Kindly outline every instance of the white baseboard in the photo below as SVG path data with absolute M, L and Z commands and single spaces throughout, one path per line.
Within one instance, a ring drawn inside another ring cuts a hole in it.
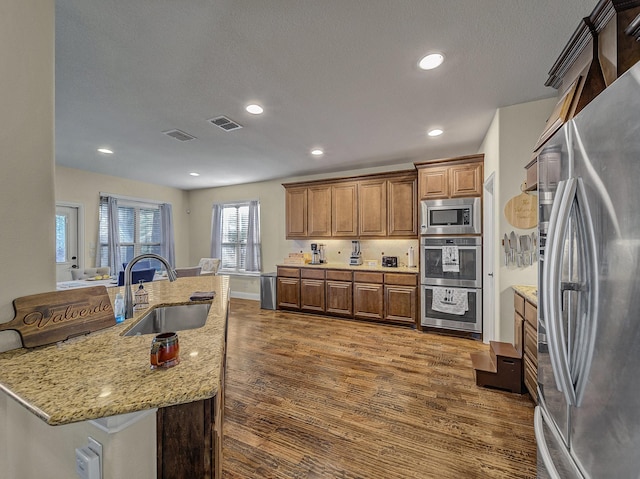
M 259 293 L 237 292 L 231 291 L 230 294 L 231 298 L 244 299 L 258 301 L 260 301 L 260 295 Z

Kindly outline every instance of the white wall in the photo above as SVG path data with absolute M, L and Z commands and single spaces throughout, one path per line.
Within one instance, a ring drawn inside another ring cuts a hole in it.
M 0 261 L 4 274 L 0 275 L 0 322 L 10 321 L 14 315 L 12 302 L 16 297 L 55 290 L 55 269 L 54 116 L 54 0 L 3 0 L 0 9 L 0 63 L 2 70 L 0 77 L 0 144 L 2 148 L 2 174 L 0 178 L 0 220 L 3 227 L 0 237 Z M 68 479 L 75 477 L 75 448 L 85 445 L 88 433 L 103 443 L 106 460 L 104 479 L 132 478 L 155 479 L 155 418 L 152 414 L 148 420 L 118 434 L 109 436 L 85 422 L 66 426 L 50 427 L 5 394 L 0 392 L 0 476 L 9 479 L 36 478 Z M 0 335 L 0 351 L 19 346 L 20 342 L 13 333 L 3 331 Z M 81 182 L 73 188 L 83 189 Z M 185 245 L 184 258 L 189 254 Z
M 531 234 L 535 229 L 521 230 L 509 224 L 504 214 L 504 207 L 509 200 L 521 193 L 521 183 L 525 180 L 526 174 L 524 167 L 531 160 L 535 144 L 557 100 L 552 98 L 507 107 L 499 109 L 495 116 L 481 148 L 485 153 L 485 178 L 496 170 L 495 184 L 496 222 L 495 234 L 496 242 L 494 253 L 495 258 L 494 277 L 496 288 L 495 312 L 496 330 L 496 340 L 512 342 L 514 337 L 513 326 L 513 285 L 537 285 L 537 266 L 516 267 L 504 265 L 502 243 L 503 235 L 513 231 L 517 234 Z
M 282 183 L 337 177 L 343 177 L 387 171 L 414 169 L 413 163 L 403 163 L 390 167 L 380 167 L 329 174 L 296 177 L 242 185 L 195 190 L 189 192 L 189 203 L 191 208 L 189 237 L 190 262 L 196 265 L 200 258 L 210 256 L 211 217 L 212 205 L 219 202 L 229 202 L 256 199 L 260 201 L 261 213 L 261 232 L 263 272 L 276 271 L 276 264 L 281 263 L 289 252 L 310 251 L 309 245 L 312 241 L 285 240 L 285 193 Z M 400 261 L 410 245 L 417 245 L 417 241 L 413 242 L 401 240 L 397 242 L 375 243 L 381 240 L 362 240 L 363 253 L 378 259 L 381 251 L 388 255 L 398 255 Z M 243 297 L 258 300 L 260 288 L 259 278 L 252 276 L 233 276 L 230 282 L 233 297 Z M 327 245 L 328 257 L 330 261 L 347 261 L 351 248 L 351 241 L 329 240 L 317 240 Z
M 78 204 L 84 206 L 84 255 L 82 267 L 93 267 L 95 263 L 95 250 L 90 247 L 95 247 L 98 241 L 99 201 L 99 193 L 102 192 L 168 203 L 172 204 L 174 220 L 174 231 L 176 254 L 176 267 L 184 267 L 196 265 L 189 263 L 189 216 L 186 212 L 189 208 L 188 192 L 174 188 L 161 186 L 75 169 L 60 166 L 56 166 L 55 175 L 55 190 L 56 202 L 64 202 Z
M 0 219 L 2 226 L 0 241 L 0 262 L 3 272 L 0 276 L 0 323 L 14 318 L 12 301 L 17 297 L 55 289 L 54 184 L 54 138 L 53 134 L 54 112 L 54 0 L 3 0 L 0 17 L 0 62 L 2 69 L 0 76 L 0 144 L 2 148 L 2 174 L 0 178 Z M 17 339 L 12 332 L 0 333 L 0 351 L 14 346 Z
M 479 151 L 484 153 L 484 175 L 485 181 L 494 173 L 494 181 L 493 192 L 494 196 L 493 225 L 493 237 L 496 238 L 502 237 L 498 233 L 500 226 L 500 218 L 502 214 L 499 203 L 500 193 L 500 177 L 498 173 L 500 166 L 500 110 L 497 110 L 492 121 Z M 486 264 L 484 266 L 484 271 L 494 271 L 494 292 L 493 296 L 494 316 L 491 318 L 483 316 L 483 341 L 486 343 L 493 340 L 498 340 L 501 327 L 499 297 L 499 284 L 500 256 L 497 250 L 494 241 L 494 245 L 489 245 L 483 243 L 483 256 L 486 262 L 487 255 L 484 252 L 488 248 L 494 248 L 493 255 L 493 268 Z M 493 322 L 492 327 L 489 327 L 488 322 Z M 488 236 L 485 229 L 485 239 Z M 485 228 L 487 224 L 485 220 Z

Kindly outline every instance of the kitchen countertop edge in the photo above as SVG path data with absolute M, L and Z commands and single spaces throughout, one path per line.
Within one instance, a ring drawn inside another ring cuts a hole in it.
M 512 288 L 521 295 L 527 300 L 534 305 L 537 306 L 538 299 L 537 296 L 537 287 L 528 285 L 513 285 Z
M 303 265 L 301 264 L 277 264 L 276 266 L 280 268 L 301 268 L 324 269 L 359 271 L 393 273 L 411 273 L 418 274 L 420 269 L 416 267 L 397 266 L 399 267 L 387 267 L 379 265 L 373 266 L 368 266 L 365 261 L 363 264 L 358 266 L 341 263 L 330 263 L 314 264 L 308 263 Z

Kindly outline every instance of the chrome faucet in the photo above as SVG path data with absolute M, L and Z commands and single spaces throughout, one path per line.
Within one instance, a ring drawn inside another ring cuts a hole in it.
M 132 275 L 132 267 L 139 261 L 143 259 L 154 259 L 160 261 L 166 268 L 169 281 L 176 281 L 177 276 L 175 271 L 164 257 L 151 253 L 146 253 L 134 257 L 127 265 L 124 271 L 124 287 L 125 291 L 124 295 L 125 309 L 125 318 L 128 319 L 133 317 L 133 297 L 131 289 Z

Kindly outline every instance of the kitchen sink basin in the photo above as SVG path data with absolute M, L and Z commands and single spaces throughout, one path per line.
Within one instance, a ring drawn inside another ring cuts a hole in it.
M 181 305 L 158 307 L 147 312 L 135 325 L 135 326 L 125 333 L 124 336 L 133 336 L 147 334 L 157 334 L 165 332 L 172 332 L 199 328 L 205 325 L 211 304 L 189 304 L 187 305 Z

